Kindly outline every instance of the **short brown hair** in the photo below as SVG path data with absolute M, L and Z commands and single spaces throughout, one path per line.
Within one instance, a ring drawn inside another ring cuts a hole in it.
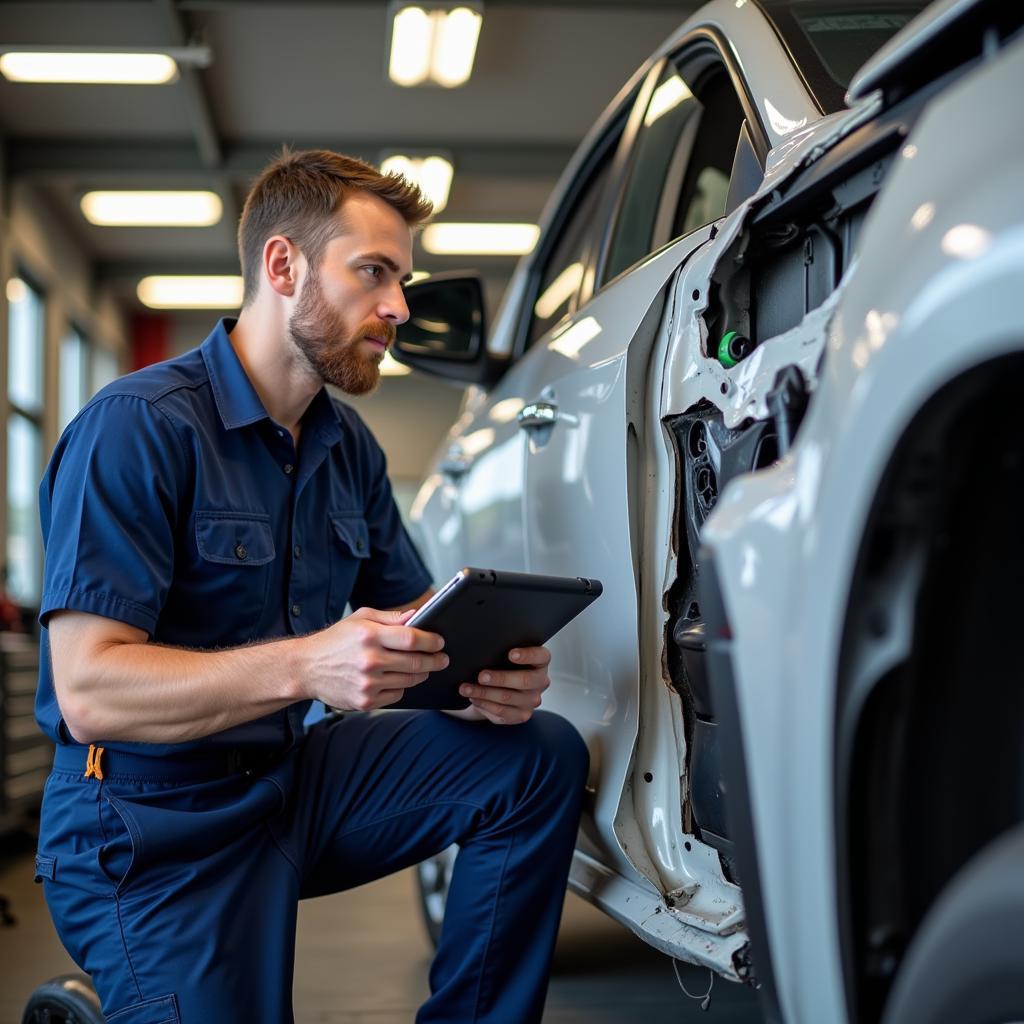
M 238 228 L 238 246 L 244 285 L 243 306 L 247 305 L 258 292 L 263 248 L 267 239 L 279 234 L 289 238 L 302 252 L 311 266 L 319 266 L 326 244 L 338 234 L 340 225 L 334 215 L 345 198 L 352 193 L 362 191 L 378 196 L 397 210 L 411 227 L 418 227 L 431 216 L 432 206 L 418 187 L 402 176 L 384 174 L 367 162 L 326 150 L 291 151 L 286 147 L 260 174 L 247 196 Z

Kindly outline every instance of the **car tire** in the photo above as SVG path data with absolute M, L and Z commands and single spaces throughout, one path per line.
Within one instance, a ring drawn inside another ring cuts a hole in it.
M 416 879 L 420 906 L 426 930 L 432 945 L 436 948 L 440 938 L 451 878 L 458 849 L 457 845 L 452 845 L 437 855 L 422 862 L 416 866 Z
M 36 988 L 31 995 L 22 1016 L 22 1024 L 105 1024 L 105 1018 L 102 1012 L 100 1001 L 88 977 L 78 974 L 70 974 L 54 978 Z
M 1024 945 L 1021 941 L 1021 923 L 1024 919 L 1024 825 L 1019 825 L 980 850 L 949 882 L 923 920 L 900 967 L 883 1018 L 885 1024 L 1003 1024 L 1024 1021 Z

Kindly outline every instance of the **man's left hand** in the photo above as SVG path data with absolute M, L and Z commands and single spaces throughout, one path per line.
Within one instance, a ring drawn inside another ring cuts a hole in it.
M 509 652 L 508 659 L 522 668 L 481 671 L 476 683 L 462 684 L 458 692 L 471 701 L 471 707 L 463 712 L 453 712 L 457 717 L 472 718 L 483 718 L 497 725 L 512 725 L 527 722 L 541 703 L 542 695 L 550 684 L 547 668 L 550 662 L 550 653 L 545 647 L 515 648 Z

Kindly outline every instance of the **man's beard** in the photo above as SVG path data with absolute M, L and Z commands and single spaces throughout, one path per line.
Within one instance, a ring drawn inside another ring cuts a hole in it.
M 326 383 L 334 385 L 347 394 L 362 395 L 373 391 L 379 382 L 382 352 L 367 356 L 361 349 L 361 342 L 370 335 L 390 344 L 394 339 L 395 327 L 382 320 L 371 321 L 355 334 L 350 332 L 342 316 L 327 303 L 315 272 L 311 271 L 307 276 L 299 301 L 288 323 L 289 334 L 316 374 Z

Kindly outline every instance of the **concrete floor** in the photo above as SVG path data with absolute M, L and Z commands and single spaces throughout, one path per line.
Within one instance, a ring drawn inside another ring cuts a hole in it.
M 354 891 L 306 902 L 300 906 L 294 993 L 295 1017 L 298 1024 L 409 1024 L 427 992 L 427 972 L 431 950 L 420 922 L 412 872 L 403 872 Z M 755 993 L 717 978 L 707 1014 L 680 992 L 669 960 L 572 894 L 566 902 L 544 1020 L 545 1024 L 675 1024 L 688 1021 L 707 1021 L 711 1024 L 751 1024 L 760 1020 Z M 18 1024 L 29 991 L 42 979 L 76 969 L 57 940 L 43 904 L 41 888 L 32 883 L 32 858 L 27 841 L 18 853 L 0 859 L 0 895 L 8 897 L 17 925 L 0 928 L 0 1022 Z M 704 993 L 709 979 L 708 971 L 682 968 L 683 981 L 691 992 Z

